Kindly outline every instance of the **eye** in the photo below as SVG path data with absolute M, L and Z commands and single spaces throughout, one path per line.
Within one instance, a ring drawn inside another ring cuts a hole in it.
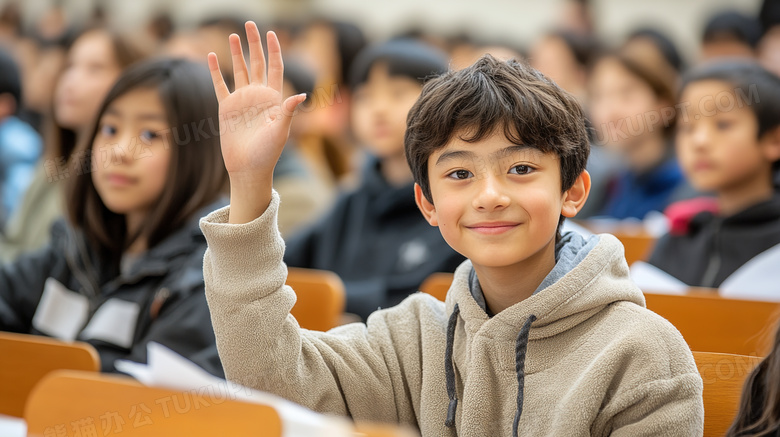
M 116 129 L 113 125 L 107 124 L 102 124 L 100 127 L 100 134 L 103 136 L 108 137 L 112 136 L 116 134 Z
M 145 142 L 150 142 L 160 136 L 157 133 L 150 130 L 143 130 L 140 135 L 141 140 Z
M 534 169 L 527 165 L 518 165 L 516 166 L 515 166 L 510 169 L 510 173 L 514 174 L 523 175 L 531 173 Z
M 731 121 L 723 120 L 719 120 L 716 122 L 716 126 L 718 130 L 725 130 L 729 129 L 732 125 L 733 124 Z
M 448 174 L 447 177 L 459 180 L 464 180 L 469 178 L 473 176 L 473 175 L 470 171 L 461 169 L 460 170 L 456 170 Z

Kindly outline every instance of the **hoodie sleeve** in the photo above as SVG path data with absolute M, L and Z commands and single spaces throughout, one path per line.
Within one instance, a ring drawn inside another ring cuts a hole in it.
M 667 380 L 652 381 L 623 394 L 622 400 L 625 404 L 625 408 L 613 417 L 613 430 L 610 435 L 614 437 L 668 436 L 672 437 L 701 436 L 703 432 L 703 420 L 704 414 L 701 396 L 701 381 L 698 375 L 688 374 L 683 374 Z M 691 420 L 697 417 L 701 420 Z
M 320 412 L 342 415 L 382 422 L 402 422 L 415 423 L 415 416 L 410 405 L 408 385 L 403 379 L 399 360 L 394 350 L 390 328 L 403 313 L 395 312 L 370 318 L 368 325 L 354 324 L 337 328 L 325 333 L 302 330 L 290 312 L 296 300 L 295 292 L 286 284 L 287 269 L 283 261 L 284 243 L 276 227 L 276 215 L 280 197 L 274 192 L 271 203 L 263 215 L 246 225 L 227 224 L 229 207 L 217 211 L 202 219 L 201 226 L 209 244 L 204 259 L 204 276 L 208 301 L 220 356 L 228 379 L 259 390 L 271 392 Z M 411 331 L 403 335 L 419 335 L 419 326 L 410 328 L 409 323 L 400 323 L 400 329 Z
M 703 434 L 704 415 L 703 398 L 703 383 L 690 350 L 683 338 L 672 324 L 653 313 L 649 325 L 645 324 L 641 335 L 653 341 L 636 342 L 626 348 L 621 363 L 621 379 L 616 383 L 617 391 L 603 409 L 597 428 L 606 431 L 594 435 L 609 435 L 617 437 L 654 436 L 699 436 Z M 636 309 L 643 312 L 648 310 Z

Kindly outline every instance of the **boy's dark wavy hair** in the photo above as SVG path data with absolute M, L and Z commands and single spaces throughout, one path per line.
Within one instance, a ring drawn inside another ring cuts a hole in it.
M 555 154 L 560 162 L 562 192 L 570 189 L 579 175 L 585 170 L 590 148 L 584 113 L 576 98 L 528 65 L 515 60 L 500 61 L 487 53 L 469 67 L 459 71 L 450 71 L 426 83 L 420 97 L 408 114 L 405 138 L 405 151 L 410 168 L 426 199 L 433 204 L 428 175 L 428 160 L 434 152 L 444 147 L 456 135 L 464 141 L 475 143 L 499 131 L 513 144 L 533 146 L 542 152 Z M 561 215 L 558 227 L 559 232 L 564 219 Z

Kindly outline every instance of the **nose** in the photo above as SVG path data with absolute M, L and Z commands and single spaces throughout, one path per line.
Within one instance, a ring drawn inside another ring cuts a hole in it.
M 700 148 L 707 145 L 709 141 L 709 134 L 708 129 L 702 126 L 697 127 L 693 127 L 690 138 L 692 143 L 696 148 Z
M 491 174 L 485 175 L 476 185 L 478 191 L 473 200 L 473 208 L 479 211 L 490 212 L 506 208 L 510 202 L 510 198 L 507 194 L 508 187 L 504 183 L 501 178 Z
M 127 165 L 131 163 L 133 159 L 134 146 L 137 147 L 138 145 L 133 143 L 134 139 L 128 136 L 116 137 L 117 142 L 108 143 L 100 147 L 98 159 L 103 166 L 116 165 Z

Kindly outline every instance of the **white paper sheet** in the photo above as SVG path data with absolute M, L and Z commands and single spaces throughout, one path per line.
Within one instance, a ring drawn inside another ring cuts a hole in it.
M 21 418 L 13 417 L 0 414 L 0 436 L 5 437 L 27 437 L 27 426 L 25 420 Z
M 751 259 L 726 279 L 720 286 L 720 296 L 737 299 L 771 301 L 780 302 L 780 245 L 776 245 Z
M 642 261 L 637 261 L 630 266 L 630 275 L 635 284 L 643 291 L 664 294 L 684 294 L 689 287 L 681 281 L 658 268 L 652 265 Z
M 153 342 L 148 345 L 148 365 L 119 359 L 114 363 L 117 369 L 133 376 L 143 384 L 171 389 L 184 391 L 196 389 L 200 391 L 206 388 L 217 397 L 273 406 L 280 415 L 283 425 L 282 437 L 324 436 L 329 437 L 352 436 L 352 426 L 346 419 L 319 414 L 272 394 L 256 391 L 214 376 L 162 345 Z

